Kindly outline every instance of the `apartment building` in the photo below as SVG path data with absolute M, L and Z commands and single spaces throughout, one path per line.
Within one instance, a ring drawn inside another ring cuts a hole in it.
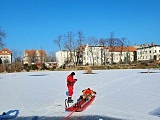
M 6 48 L 2 48 L 4 49 L 0 50 L 0 57 L 2 61 L 2 63 L 9 64 L 13 63 L 12 62 L 12 54 L 10 50 Z
M 160 60 L 160 45 L 156 45 L 152 44 L 151 45 L 147 44 L 145 44 L 141 45 L 141 46 L 137 48 L 137 60 L 140 61 L 155 61 Z
M 102 65 L 103 64 L 105 60 L 105 56 L 107 55 L 108 51 L 107 52 L 108 48 L 107 50 L 104 46 L 97 46 L 99 45 L 95 46 L 91 46 L 87 44 L 87 45 L 84 46 L 83 53 L 82 52 L 83 60 L 83 65 Z
M 57 66 L 59 67 L 66 64 L 70 65 L 68 64 L 73 65 L 75 64 L 75 58 L 76 60 L 75 56 L 76 57 L 75 53 L 76 54 L 75 52 L 71 52 L 66 50 L 62 50 L 57 52 L 56 51 L 56 56 Z
M 74 62 L 76 64 L 80 62 L 83 64 L 81 65 L 101 65 L 109 63 L 129 62 L 132 62 L 136 60 L 137 59 L 136 52 L 136 48 L 132 47 L 133 46 L 121 47 L 114 47 L 114 49 L 110 47 L 98 46 L 91 46 L 87 44 L 88 45 L 81 46 L 81 48 L 78 48 L 76 51 Z M 68 51 L 60 51 L 56 53 L 56 57 L 58 65 L 58 66 L 62 65 L 66 63 L 65 61 L 66 61 L 70 58 L 70 54 L 69 56 Z M 80 49 L 80 53 L 79 51 Z
M 38 64 L 45 63 L 46 56 L 46 52 L 43 50 L 25 50 L 24 52 L 23 63 L 26 64 Z
M 87 64 L 92 65 L 93 65 L 94 62 L 94 65 L 100 65 L 110 63 L 114 62 L 112 63 L 132 62 L 136 60 L 136 48 L 135 48 L 131 46 L 125 46 L 121 47 L 123 46 L 110 47 L 104 46 L 106 47 L 102 46 L 89 46 L 87 45 L 84 50 L 83 55 L 83 65 Z
M 113 63 L 127 63 L 132 62 L 137 60 L 136 49 L 135 47 L 131 46 L 117 46 L 115 47 L 107 47 L 108 51 L 109 51 L 107 57 L 108 62 L 111 63 L 113 60 Z

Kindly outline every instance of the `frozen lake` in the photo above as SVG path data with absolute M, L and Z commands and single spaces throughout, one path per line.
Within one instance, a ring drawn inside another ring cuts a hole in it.
M 76 102 L 76 99 L 80 96 L 82 90 L 89 87 L 97 92 L 96 98 L 90 106 L 84 111 L 80 113 L 73 113 L 70 119 L 81 119 L 86 120 L 90 119 L 94 120 L 118 120 L 122 119 L 131 120 L 159 120 L 160 110 L 160 70 L 150 70 L 150 73 L 147 73 L 148 69 L 125 69 L 123 70 L 93 70 L 93 74 L 84 74 L 85 71 L 74 71 L 76 74 L 75 76 L 78 80 L 74 88 L 74 93 L 73 98 Z M 36 120 L 43 119 L 47 120 L 54 119 L 61 120 L 68 116 L 70 113 L 65 111 L 64 99 L 68 96 L 64 95 L 67 90 L 66 83 L 66 76 L 73 71 L 45 71 L 43 72 L 34 72 L 14 73 L 0 74 L 0 112 L 7 111 L 13 109 L 19 109 L 19 116 L 16 120 L 24 119 L 22 120 Z

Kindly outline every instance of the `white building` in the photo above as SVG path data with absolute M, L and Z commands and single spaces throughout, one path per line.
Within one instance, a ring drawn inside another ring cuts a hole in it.
M 89 64 L 87 65 L 93 65 L 93 61 L 94 63 L 94 65 L 101 65 L 105 63 L 111 63 L 113 58 L 113 63 L 126 62 L 132 62 L 136 60 L 136 48 L 135 48 L 131 46 L 126 46 L 120 47 L 122 46 L 111 47 L 113 48 L 109 47 L 97 46 L 92 46 L 86 45 L 86 46 L 83 53 L 83 65 Z
M 107 63 L 111 63 L 113 58 L 113 63 L 126 62 L 132 62 L 136 60 L 136 48 L 132 47 L 133 46 L 121 47 L 114 47 L 114 49 L 110 48 L 112 47 L 96 46 L 89 46 L 88 44 L 84 46 L 81 46 L 81 58 L 80 56 L 72 55 L 72 57 L 74 56 L 73 64 L 71 65 L 75 65 L 74 64 L 79 62 L 75 61 L 79 59 L 77 59 L 78 57 L 81 62 L 82 62 L 82 65 L 103 65 Z M 68 61 L 69 61 L 70 57 L 69 51 L 60 51 L 56 53 L 56 57 L 58 66 L 60 67 L 61 65 L 68 64 L 67 60 Z M 73 52 L 72 54 L 74 54 Z
M 83 54 L 83 65 L 102 65 L 105 60 L 104 61 L 104 56 L 106 52 L 107 54 L 107 48 L 106 50 L 104 46 L 90 46 L 87 44 L 84 49 Z
M 112 58 L 113 60 L 113 63 L 117 63 L 124 62 L 124 63 L 131 62 L 135 61 L 137 59 L 136 56 L 136 48 L 132 46 L 122 46 L 124 47 L 120 46 L 117 46 L 113 48 L 109 47 L 106 47 L 109 49 L 108 62 L 111 63 Z M 113 58 L 112 57 L 113 55 Z
M 2 48 L 4 49 L 0 50 L 0 57 L 2 61 L 2 63 L 11 64 L 12 60 L 12 55 L 10 50 L 6 48 Z
M 137 48 L 137 60 L 140 61 L 149 61 L 160 60 L 160 45 L 151 45 L 149 46 L 141 46 L 141 48 Z
M 75 58 L 76 60 L 75 55 L 75 53 L 73 52 L 68 51 L 64 50 L 62 50 L 57 52 L 56 51 L 56 56 L 57 66 L 59 67 L 63 65 L 67 64 L 70 65 L 68 64 L 73 65 L 75 64 Z

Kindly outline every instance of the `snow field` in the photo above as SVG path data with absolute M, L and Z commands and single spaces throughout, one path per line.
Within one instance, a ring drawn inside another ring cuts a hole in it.
M 120 119 L 133 120 L 159 120 L 158 114 L 160 114 L 160 109 L 158 109 L 160 105 L 160 70 L 149 70 L 154 73 L 142 73 L 149 71 L 146 69 L 125 69 L 123 70 L 93 70 L 93 74 L 84 74 L 84 71 L 73 71 L 77 74 L 75 76 L 78 80 L 74 88 L 74 93 L 73 98 L 76 102 L 76 99 L 80 96 L 82 90 L 89 87 L 96 91 L 97 93 L 96 97 L 92 104 L 84 111 L 80 113 L 74 113 L 73 116 L 79 116 L 96 115 L 116 118 Z M 57 116 L 60 117 L 66 117 L 69 113 L 65 111 L 64 99 L 67 97 L 65 93 L 67 89 L 66 84 L 66 78 L 72 71 L 47 71 L 43 72 L 34 72 L 14 73 L 0 74 L 0 112 L 7 111 L 11 109 L 17 109 L 20 111 L 19 116 L 20 117 L 40 116 L 53 117 Z M 158 116 L 151 115 L 154 114 Z

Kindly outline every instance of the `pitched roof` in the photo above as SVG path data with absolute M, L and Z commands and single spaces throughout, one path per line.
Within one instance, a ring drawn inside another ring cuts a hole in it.
M 117 46 L 113 47 L 107 47 L 105 48 L 109 49 L 110 53 L 111 51 L 114 52 L 132 52 L 136 51 L 136 48 L 132 46 L 122 46 L 124 47 L 120 46 Z
M 37 51 L 42 55 L 46 56 L 46 52 L 43 50 L 26 50 L 24 51 L 26 55 L 27 52 L 27 54 L 32 55 L 36 53 Z
M 11 55 L 11 51 L 7 48 L 2 48 L 4 49 L 0 50 L 0 55 Z
M 104 47 L 105 49 L 109 49 L 109 52 L 112 52 L 110 51 L 115 52 L 133 52 L 137 50 L 135 47 L 131 46 L 122 46 L 124 47 L 120 46 L 116 46 L 112 47 L 108 46 L 89 46 L 92 47 Z M 83 50 L 84 50 L 87 45 L 84 45 L 79 48 Z

